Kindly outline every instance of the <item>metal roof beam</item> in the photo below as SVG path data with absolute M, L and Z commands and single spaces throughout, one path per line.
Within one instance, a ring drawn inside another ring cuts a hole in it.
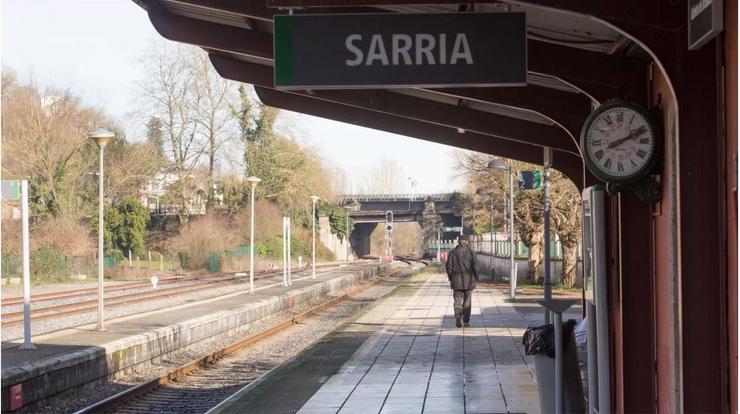
M 529 40 L 527 44 L 528 50 L 528 70 L 534 73 L 550 75 L 565 80 L 600 101 L 618 97 L 643 101 L 646 93 L 647 64 L 642 61 Z M 161 12 L 161 7 L 150 7 L 149 12 L 152 22 L 157 30 L 168 39 L 201 46 L 264 57 L 267 51 L 272 51 L 272 36 L 267 33 L 218 24 Z M 209 4 L 215 7 L 217 2 L 221 6 L 227 6 L 236 13 L 255 13 L 256 9 L 250 2 L 227 2 L 223 0 L 178 0 L 179 3 L 198 5 Z M 265 14 L 260 16 L 248 15 L 250 17 L 272 21 L 273 11 L 269 9 L 264 9 Z M 236 34 L 235 30 L 243 30 L 243 34 Z M 239 9 L 239 4 L 243 4 L 245 8 Z
M 223 25 L 173 14 L 156 10 L 148 10 L 149 17 L 154 27 L 164 38 L 174 41 L 247 55 L 269 60 L 273 59 L 273 38 L 271 34 L 252 30 L 244 29 L 233 26 Z
M 623 2 L 583 0 L 476 0 L 467 2 L 444 0 L 267 0 L 267 8 L 300 8 L 304 9 L 313 8 L 322 10 L 329 7 L 351 6 L 356 7 L 373 7 L 399 5 L 418 5 L 483 4 L 506 3 L 538 6 L 561 11 L 602 17 L 612 20 L 647 25 L 664 30 L 676 30 L 686 23 L 682 18 L 686 3 L 680 2 L 639 2 L 639 10 L 635 7 L 625 7 Z
M 278 91 L 273 89 L 256 86 L 255 89 L 259 97 L 266 105 L 370 128 L 424 140 L 504 157 L 534 164 L 542 164 L 542 149 L 538 146 L 517 142 L 470 132 L 462 134 L 458 133 L 456 129 L 414 120 L 384 113 L 367 110 L 293 93 Z M 555 150 L 553 167 L 567 175 L 579 188 L 583 188 L 583 166 L 581 158 L 570 153 Z
M 379 112 L 389 113 L 404 117 L 449 127 L 458 128 L 511 140 L 549 147 L 578 154 L 577 144 L 560 128 L 470 109 L 464 107 L 440 103 L 381 90 L 325 90 L 321 91 L 311 91 L 310 95 L 316 98 Z M 211 56 L 211 62 L 222 77 L 272 88 L 272 68 L 219 56 Z

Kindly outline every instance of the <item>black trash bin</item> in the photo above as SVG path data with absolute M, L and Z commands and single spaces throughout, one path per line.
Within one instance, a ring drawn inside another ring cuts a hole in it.
M 522 340 L 527 355 L 533 355 L 535 360 L 536 374 L 541 411 L 544 414 L 555 413 L 555 359 L 554 328 L 553 324 L 527 328 Z M 563 377 L 562 381 L 563 393 L 563 413 L 584 413 L 583 393 L 575 343 L 573 336 L 573 332 L 577 322 L 572 319 L 563 323 Z

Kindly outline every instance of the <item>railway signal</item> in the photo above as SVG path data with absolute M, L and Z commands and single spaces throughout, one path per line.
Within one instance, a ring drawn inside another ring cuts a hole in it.
M 392 261 L 393 253 L 392 233 L 393 229 L 393 211 L 386 211 L 386 240 L 388 240 L 388 245 L 387 249 L 388 251 L 388 255 L 391 256 Z

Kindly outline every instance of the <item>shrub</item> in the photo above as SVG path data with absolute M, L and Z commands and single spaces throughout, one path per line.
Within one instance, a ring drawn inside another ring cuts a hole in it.
M 31 255 L 31 276 L 37 280 L 44 279 L 60 280 L 68 275 L 67 263 L 67 259 L 62 251 L 43 246 Z
M 22 257 L 21 255 L 4 252 L 2 254 L 2 277 L 18 277 L 22 275 Z
M 212 212 L 204 216 L 192 219 L 181 229 L 180 234 L 172 239 L 170 246 L 171 250 L 177 251 L 184 269 L 207 269 L 209 265 L 209 253 L 213 251 L 221 251 L 240 244 L 240 232 L 227 217 Z M 187 257 L 187 267 L 182 262 L 182 257 Z
M 30 236 L 31 250 L 33 251 L 45 248 L 58 251 L 68 256 L 86 256 L 94 254 L 96 243 L 94 243 L 87 226 L 83 225 L 71 218 L 57 217 L 43 222 L 33 228 Z
M 149 210 L 134 196 L 126 196 L 115 204 L 107 208 L 105 214 L 105 234 L 104 234 L 106 249 L 111 255 L 120 256 L 116 254 L 117 250 L 122 258 L 130 250 L 136 255 L 143 254 L 144 250 L 144 240 L 146 232 L 146 227 L 150 220 Z

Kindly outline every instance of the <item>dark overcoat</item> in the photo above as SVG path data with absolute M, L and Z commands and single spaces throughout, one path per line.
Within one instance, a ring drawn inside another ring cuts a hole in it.
M 450 284 L 451 289 L 458 290 L 470 290 L 476 287 L 479 277 L 476 266 L 476 260 L 475 255 L 470 247 L 466 245 L 460 244 L 449 252 L 446 263 L 446 271 Z

